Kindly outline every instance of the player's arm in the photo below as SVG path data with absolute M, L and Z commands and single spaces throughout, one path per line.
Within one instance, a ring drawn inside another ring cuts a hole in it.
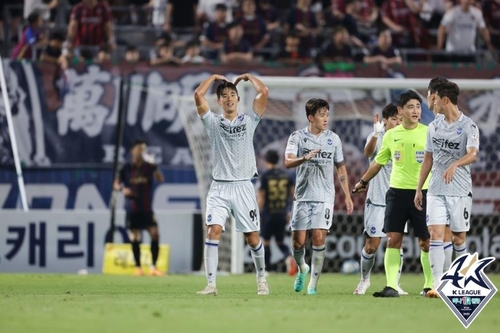
M 380 171 L 383 166 L 388 163 L 391 157 L 391 152 L 389 146 L 390 138 L 390 131 L 384 135 L 381 147 L 375 159 L 371 164 L 368 169 L 365 173 L 360 179 L 358 183 L 353 187 L 352 193 L 357 193 L 365 191 L 368 185 L 369 181 L 375 177 Z
M 208 102 L 205 97 L 206 94 L 210 88 L 213 82 L 218 80 L 223 81 L 228 81 L 224 76 L 215 74 L 202 82 L 197 88 L 194 93 L 194 97 L 197 111 L 200 116 L 204 114 L 209 111 L 209 106 Z
M 374 132 L 367 142 L 364 149 L 364 156 L 368 158 L 372 156 L 375 150 L 379 135 L 383 129 L 383 123 L 379 121 L 379 115 L 375 113 L 374 118 L 374 122 L 373 126 L 374 128 Z
M 351 198 L 351 194 L 349 188 L 347 172 L 346 167 L 344 162 L 339 162 L 341 163 L 335 163 L 336 170 L 337 172 L 337 176 L 345 196 L 345 201 L 347 210 L 347 214 L 351 214 L 353 210 L 353 203 Z
M 419 179 L 415 195 L 414 202 L 416 208 L 421 211 L 423 208 L 422 209 L 423 199 L 422 188 L 431 170 L 433 163 L 433 154 L 430 152 L 425 152 L 425 153 L 420 172 Z
M 264 206 L 266 195 L 266 190 L 262 189 L 259 189 L 257 197 L 257 201 L 259 209 L 259 211 L 263 212 Z
M 234 83 L 236 85 L 241 81 L 250 81 L 257 92 L 257 94 L 253 102 L 253 109 L 259 116 L 263 115 L 266 107 L 269 94 L 269 89 L 264 83 L 254 76 L 250 74 L 246 73 L 241 75 L 237 77 Z
M 320 149 L 315 149 L 309 153 L 298 158 L 295 154 L 289 153 L 288 152 L 285 156 L 285 167 L 288 168 L 294 168 L 310 160 L 315 157 L 318 152 L 319 154 Z
M 443 179 L 446 184 L 450 184 L 453 179 L 453 177 L 457 168 L 460 167 L 466 166 L 476 161 L 478 152 L 478 148 L 476 147 L 469 147 L 468 146 L 466 155 L 451 164 L 445 171 L 443 175 Z
M 153 176 L 156 182 L 161 183 L 163 183 L 165 180 L 163 174 L 159 168 L 157 167 L 156 167 L 153 173 Z

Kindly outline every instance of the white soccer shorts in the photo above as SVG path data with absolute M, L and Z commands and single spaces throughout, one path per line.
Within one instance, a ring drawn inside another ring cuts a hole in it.
M 375 205 L 370 203 L 366 203 L 366 206 L 364 212 L 364 231 L 368 237 L 386 237 L 386 235 L 383 231 L 384 224 L 385 210 L 385 206 Z
M 207 197 L 207 207 L 205 221 L 206 225 L 221 225 L 225 231 L 225 224 L 231 213 L 235 219 L 236 231 L 244 233 L 258 231 L 260 230 L 260 213 L 256 199 L 256 195 L 254 187 L 251 181 L 223 182 L 212 181 Z
M 334 203 L 316 202 L 294 201 L 292 212 L 291 227 L 292 231 L 319 229 L 324 229 L 329 230 L 332 224 Z
M 441 196 L 427 195 L 427 214 L 426 218 L 428 226 L 433 225 L 449 225 L 452 232 L 467 232 L 470 228 L 470 215 L 472 204 L 472 196 L 459 197 Z

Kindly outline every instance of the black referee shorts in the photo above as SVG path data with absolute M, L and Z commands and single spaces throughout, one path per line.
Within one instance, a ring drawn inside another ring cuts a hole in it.
M 399 189 L 390 188 L 386 194 L 386 206 L 384 222 L 384 232 L 391 232 L 404 233 L 405 225 L 407 221 L 413 226 L 414 236 L 422 239 L 426 239 L 430 238 L 426 222 L 426 190 L 422 190 L 423 198 L 422 211 L 417 210 L 414 204 L 415 190 Z

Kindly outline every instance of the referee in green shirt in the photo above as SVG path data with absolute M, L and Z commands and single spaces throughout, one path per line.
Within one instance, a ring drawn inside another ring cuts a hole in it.
M 387 247 L 384 259 L 387 285 L 382 291 L 373 293 L 374 297 L 400 297 L 397 290 L 398 284 L 398 271 L 400 267 L 400 249 L 403 239 L 405 224 L 409 221 L 413 227 L 414 235 L 419 238 L 421 253 L 420 258 L 425 278 L 424 294 L 432 288 L 433 282 L 429 259 L 429 244 L 430 236 L 426 225 L 425 194 L 423 196 L 423 210 L 419 211 L 415 208 L 414 201 L 415 193 L 418 183 L 420 171 L 424 156 L 427 133 L 427 126 L 419 123 L 421 115 L 421 99 L 416 92 L 409 90 L 399 96 L 398 109 L 403 117 L 402 124 L 389 131 L 384 135 L 381 147 L 374 161 L 353 189 L 353 193 L 365 191 L 370 180 L 375 177 L 382 167 L 392 159 L 392 170 L 390 178 L 390 187 L 386 195 L 386 206 L 384 222 L 384 229 L 387 239 Z M 425 183 L 422 192 L 427 192 L 429 177 Z

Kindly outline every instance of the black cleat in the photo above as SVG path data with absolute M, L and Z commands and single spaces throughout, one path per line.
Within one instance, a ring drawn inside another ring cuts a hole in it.
M 381 291 L 379 292 L 374 292 L 373 295 L 375 297 L 399 297 L 399 294 L 397 290 L 391 287 L 387 286 Z
M 433 289 L 429 288 L 424 288 L 420 294 L 424 297 L 426 297 L 427 293 L 428 292 Z

